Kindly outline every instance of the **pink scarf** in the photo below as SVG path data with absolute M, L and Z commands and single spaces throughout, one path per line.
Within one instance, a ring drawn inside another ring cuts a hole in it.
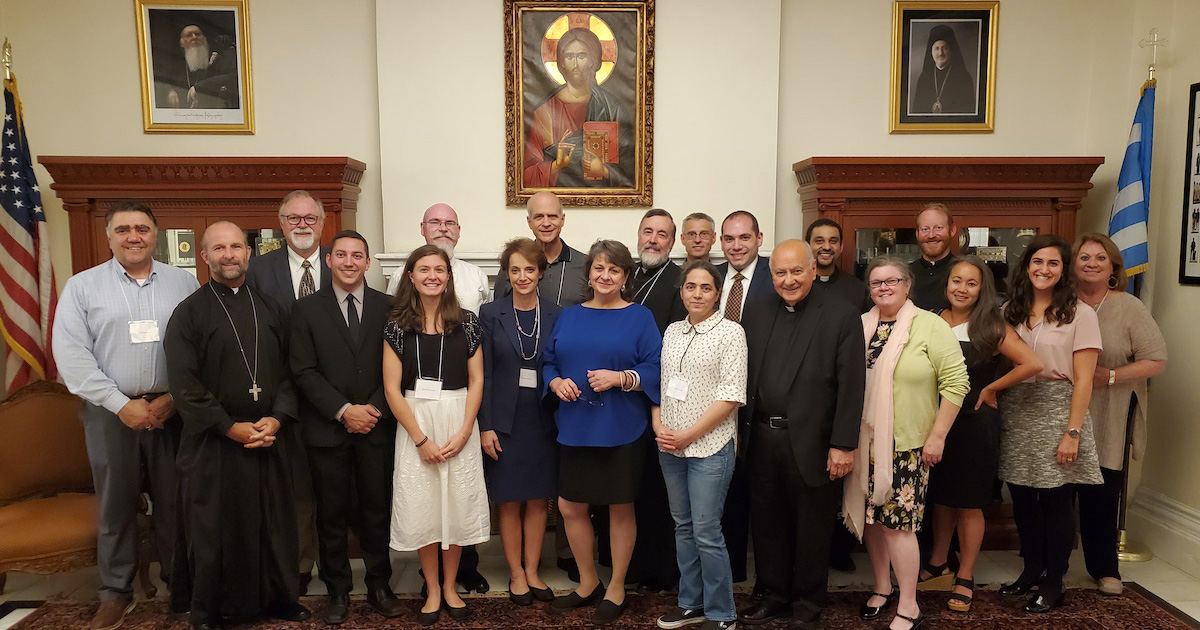
M 862 422 L 854 466 L 844 488 L 843 511 L 845 524 L 860 540 L 863 536 L 868 498 L 872 505 L 883 505 L 892 494 L 894 443 L 893 375 L 901 354 L 908 340 L 912 323 L 919 310 L 909 299 L 899 310 L 896 321 L 881 352 L 872 369 L 868 369 Z M 867 345 L 871 342 L 880 321 L 879 307 L 875 306 L 862 316 L 863 332 Z M 871 456 L 877 462 L 874 471 L 874 493 L 867 497 Z

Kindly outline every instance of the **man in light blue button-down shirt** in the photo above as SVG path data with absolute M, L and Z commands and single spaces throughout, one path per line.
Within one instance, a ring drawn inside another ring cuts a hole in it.
M 146 470 L 153 507 L 156 546 L 164 582 L 169 575 L 175 540 L 176 452 L 182 427 L 167 389 L 167 368 L 161 339 L 175 306 L 199 287 L 192 273 L 152 260 L 158 231 L 151 209 L 140 201 L 125 200 L 115 203 L 105 216 L 105 230 L 114 258 L 69 278 L 59 301 L 52 343 L 59 370 L 69 390 L 85 400 L 81 413 L 99 508 L 98 561 L 100 572 L 100 608 L 89 625 L 90 630 L 109 630 L 119 627 L 133 607 L 132 584 L 136 567 L 136 518 L 142 490 L 142 466 Z

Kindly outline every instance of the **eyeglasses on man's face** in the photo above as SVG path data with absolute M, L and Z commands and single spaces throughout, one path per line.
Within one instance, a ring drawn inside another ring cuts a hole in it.
M 715 237 L 715 233 L 710 231 L 702 231 L 698 232 L 694 231 L 688 231 L 683 234 L 684 238 L 687 240 L 707 239 Z
M 869 285 L 871 289 L 877 289 L 884 286 L 891 288 L 896 286 L 904 279 L 899 277 L 892 278 L 879 280 L 874 280 L 870 281 Z
M 454 220 L 449 220 L 431 219 L 424 222 L 427 225 L 437 228 L 455 229 L 459 227 L 459 223 Z
M 320 219 L 320 215 L 285 215 L 285 218 L 288 224 L 295 226 L 299 225 L 302 223 L 309 226 L 316 225 Z

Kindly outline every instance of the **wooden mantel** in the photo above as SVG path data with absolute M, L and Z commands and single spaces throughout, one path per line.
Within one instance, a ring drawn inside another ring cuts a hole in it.
M 154 211 L 161 229 L 192 229 L 198 237 L 207 225 L 219 220 L 232 220 L 245 229 L 279 229 L 278 206 L 283 196 L 296 189 L 305 189 L 321 200 L 327 215 L 324 241 L 340 230 L 353 228 L 365 163 L 348 157 L 173 157 L 43 156 L 38 160 L 46 167 L 54 181 L 51 185 L 69 214 L 73 271 L 80 272 L 111 257 L 104 234 L 103 216 L 114 201 L 132 197 L 146 201 Z M 202 265 L 196 270 L 203 281 L 208 275 Z
M 818 218 L 830 218 L 843 226 L 845 242 L 841 267 L 852 270 L 855 256 L 854 230 L 861 228 L 913 227 L 916 213 L 928 202 L 939 201 L 949 205 L 960 227 L 1034 227 L 1072 239 L 1076 228 L 1076 215 L 1092 185 L 1091 178 L 1104 157 L 812 157 L 794 164 L 805 226 Z

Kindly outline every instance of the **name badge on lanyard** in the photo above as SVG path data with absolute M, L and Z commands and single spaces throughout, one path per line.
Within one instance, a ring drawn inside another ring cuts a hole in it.
M 430 400 L 440 400 L 442 392 L 442 381 L 433 379 L 417 378 L 415 386 L 414 394 L 416 398 Z
M 519 375 L 519 387 L 524 388 L 537 388 L 537 374 L 536 370 L 521 367 Z
M 160 334 L 158 325 L 156 320 L 137 320 L 135 321 L 129 321 L 129 332 L 132 344 L 160 342 Z
M 689 382 L 685 379 L 677 375 L 670 378 L 666 391 L 666 395 L 674 399 L 681 401 L 686 401 L 689 384 Z

